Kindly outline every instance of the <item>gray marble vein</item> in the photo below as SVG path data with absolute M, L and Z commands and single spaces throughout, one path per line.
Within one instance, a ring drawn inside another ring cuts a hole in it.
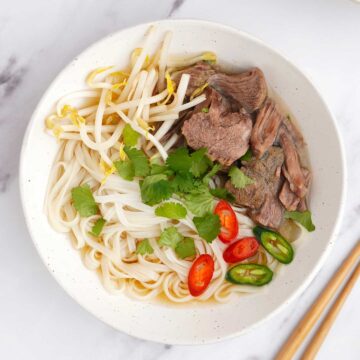
M 18 87 L 22 81 L 24 75 L 27 71 L 27 68 L 22 66 L 18 66 L 17 61 L 17 57 L 12 56 L 8 59 L 7 63 L 3 69 L 0 69 L 0 89 L 3 91 L 0 94 L 0 99 L 9 97 Z
M 0 170 L 0 193 L 4 193 L 7 190 L 8 182 L 10 178 L 10 174 L 8 173 L 3 173 L 1 169 Z
M 168 17 L 170 17 L 175 13 L 176 13 L 179 8 L 184 4 L 185 0 L 175 0 L 172 5 L 170 10 L 168 14 Z

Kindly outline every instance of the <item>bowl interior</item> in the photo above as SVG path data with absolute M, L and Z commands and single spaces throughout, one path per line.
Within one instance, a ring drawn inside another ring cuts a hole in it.
M 171 53 L 190 53 L 204 51 L 217 52 L 220 64 L 225 64 L 233 70 L 254 66 L 261 67 L 269 84 L 288 106 L 297 119 L 308 146 L 314 176 L 311 197 L 311 208 L 317 229 L 303 242 L 296 247 L 296 255 L 292 264 L 282 268 L 273 281 L 263 292 L 253 295 L 240 297 L 228 304 L 196 304 L 184 307 L 159 303 L 137 302 L 122 295 L 116 296 L 108 294 L 103 288 L 96 274 L 86 269 L 82 263 L 79 253 L 73 249 L 67 235 L 56 233 L 49 225 L 43 209 L 44 199 L 49 173 L 58 145 L 55 140 L 44 132 L 44 119 L 52 110 L 57 99 L 69 92 L 86 87 L 84 80 L 90 70 L 100 66 L 127 63 L 132 49 L 138 47 L 149 24 L 140 25 L 111 35 L 93 45 L 70 63 L 53 82 L 41 100 L 31 120 L 24 141 L 21 162 L 20 184 L 24 211 L 33 240 L 44 262 L 62 287 L 78 302 L 97 317 L 116 328 L 134 336 L 159 342 L 189 344 L 214 341 L 238 334 L 264 319 L 287 303 L 308 284 L 319 268 L 328 250 L 337 224 L 343 201 L 344 185 L 344 165 L 342 148 L 334 121 L 318 92 L 304 75 L 283 57 L 259 41 L 246 34 L 218 24 L 188 20 L 166 20 L 158 23 L 158 39 L 162 37 L 166 30 L 173 30 Z

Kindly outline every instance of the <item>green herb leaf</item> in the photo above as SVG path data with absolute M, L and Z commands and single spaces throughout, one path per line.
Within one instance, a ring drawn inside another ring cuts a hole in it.
M 106 222 L 105 219 L 104 220 L 101 216 L 95 223 L 92 228 L 91 233 L 93 236 L 98 237 L 100 235 L 103 228 Z
M 136 146 L 137 144 L 137 142 L 140 136 L 140 134 L 134 130 L 132 128 L 130 124 L 126 124 L 123 130 L 123 133 L 122 133 L 124 144 L 127 146 Z
M 185 195 L 185 205 L 194 215 L 198 216 L 202 216 L 207 213 L 213 211 L 214 205 L 214 201 L 213 197 L 210 193 L 208 188 L 204 186 L 194 191 L 189 194 Z
M 149 162 L 147 157 L 142 151 L 135 148 L 131 148 L 125 145 L 124 150 L 132 164 L 134 168 L 134 172 L 135 176 L 143 177 L 148 175 L 150 170 Z
M 240 161 L 250 161 L 253 156 L 252 150 L 249 148 L 246 152 L 241 158 L 240 156 Z
M 186 237 L 178 243 L 175 249 L 175 251 L 178 257 L 182 259 L 189 257 L 195 256 L 196 254 L 196 250 L 195 246 L 194 239 L 189 237 Z
M 168 169 L 167 166 L 163 165 L 153 164 L 152 166 L 151 164 L 150 174 L 153 175 L 162 174 L 167 173 Z
M 204 107 L 200 110 L 204 113 L 208 113 L 209 112 L 209 108 L 208 107 Z
M 179 203 L 171 202 L 167 202 L 162 204 L 156 208 L 155 213 L 158 216 L 167 217 L 165 218 L 174 219 L 182 219 L 186 217 L 187 213 L 187 212 L 186 208 Z
M 119 161 L 114 162 L 114 166 L 115 166 L 119 175 L 126 180 L 131 181 L 134 179 L 135 173 L 133 165 L 131 161 L 129 160 L 125 160 L 123 161 L 119 160 Z
M 285 211 L 284 217 L 287 219 L 291 219 L 297 222 L 303 226 L 310 232 L 314 231 L 315 230 L 315 226 L 312 221 L 311 214 L 311 212 L 307 210 L 307 211 L 302 212 L 296 211 Z
M 98 205 L 96 203 L 92 193 L 88 184 L 84 184 L 84 185 L 73 188 L 71 191 L 72 198 L 74 207 L 79 213 L 81 217 L 87 217 L 92 215 L 96 215 L 99 211 Z
M 159 241 L 159 245 L 163 246 L 167 246 L 172 248 L 175 249 L 178 243 L 182 240 L 183 240 L 183 236 L 179 233 L 176 227 L 172 226 L 164 230 L 161 235 Z
M 214 177 L 221 168 L 221 165 L 219 164 L 215 164 L 211 169 L 204 177 L 203 179 L 203 183 L 207 185 L 212 177 Z
M 163 164 L 161 159 L 157 157 L 156 157 L 150 160 L 150 168 L 151 166 L 150 173 L 152 175 L 161 174 L 165 174 L 169 176 L 173 175 L 173 171 L 171 169 L 170 170 L 166 164 Z
M 205 174 L 208 168 L 208 167 L 212 165 L 212 161 L 206 156 L 207 149 L 206 148 L 202 148 L 192 153 L 191 156 L 192 163 L 190 171 L 196 177 L 200 177 L 204 174 Z
M 213 188 L 215 189 L 210 189 L 210 193 L 215 197 L 226 200 L 231 202 L 235 201 L 235 197 L 228 191 L 224 188 Z
M 194 223 L 200 236 L 204 239 L 209 243 L 210 243 L 217 237 L 220 232 L 221 225 L 220 223 L 220 219 L 218 215 L 210 213 L 207 213 L 207 214 L 201 217 L 194 217 L 193 220 Z
M 245 187 L 250 184 L 254 183 L 254 181 L 243 173 L 240 169 L 235 166 L 232 166 L 229 172 L 229 175 L 231 179 L 231 183 L 235 186 L 233 187 L 240 189 Z
M 150 206 L 157 204 L 166 199 L 170 198 L 173 192 L 169 182 L 165 174 L 159 174 L 147 176 L 141 184 L 141 194 L 142 200 L 145 204 L 152 205 Z
M 184 147 L 180 147 L 169 154 L 168 159 L 167 157 L 166 163 L 170 169 L 171 169 L 176 172 L 185 173 L 189 171 L 192 165 L 192 160 L 188 152 L 188 149 Z
M 191 173 L 187 172 L 189 173 L 184 173 L 176 174 L 174 178 L 172 179 L 171 184 L 172 189 L 173 187 L 174 192 L 181 193 L 187 193 L 197 188 L 198 184 L 197 183 L 191 174 Z
M 136 254 L 144 255 L 147 254 L 151 254 L 155 251 L 154 250 L 150 244 L 149 240 L 147 239 L 145 239 L 141 241 L 137 244 Z

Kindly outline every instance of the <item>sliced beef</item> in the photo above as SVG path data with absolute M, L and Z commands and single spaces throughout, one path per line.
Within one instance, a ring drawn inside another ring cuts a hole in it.
M 186 93 L 187 96 L 191 96 L 192 93 L 198 88 L 204 85 L 208 81 L 209 77 L 215 74 L 216 70 L 212 66 L 204 62 L 200 62 L 192 66 L 182 70 L 178 72 L 174 75 L 173 80 L 178 84 L 181 78 L 182 74 L 189 74 L 190 78 L 188 86 Z
M 274 197 L 269 194 L 265 196 L 265 200 L 260 209 L 252 210 L 248 213 L 255 222 L 265 226 L 273 228 L 278 229 L 283 219 L 284 209 L 277 197 Z
M 302 198 L 298 196 L 291 190 L 289 181 L 286 179 L 279 194 L 279 199 L 284 206 L 288 211 L 294 211 L 296 210 L 301 211 L 305 211 L 307 208 L 305 194 Z M 304 176 L 305 180 L 305 186 L 308 191 L 308 187 L 309 189 L 311 178 L 311 174 L 309 170 L 305 168 L 302 168 L 302 172 Z
M 298 211 L 303 212 L 307 210 L 308 210 L 306 198 L 302 198 L 299 203 L 298 207 L 297 208 Z
M 281 147 L 283 148 L 285 155 L 285 162 L 282 170 L 285 177 L 288 180 L 290 189 L 293 192 L 300 198 L 306 197 L 307 189 L 307 181 L 306 177 L 307 173 L 307 169 L 302 168 L 297 150 L 291 136 L 286 131 L 282 131 L 279 138 Z
M 253 159 L 246 163 L 241 169 L 247 176 L 254 180 L 254 183 L 240 189 L 235 188 L 229 180 L 225 186 L 235 197 L 238 204 L 249 208 L 248 215 L 256 222 L 269 227 L 275 228 L 279 227 L 283 217 L 283 207 L 278 199 L 278 193 L 282 184 L 281 170 L 284 160 L 284 154 L 282 148 L 273 146 L 267 151 L 261 159 Z
M 279 199 L 284 206 L 288 211 L 295 211 L 297 208 L 301 199 L 293 192 L 291 191 L 289 183 L 286 179 L 279 194 Z
M 189 146 L 195 149 L 206 147 L 210 158 L 217 161 L 226 166 L 230 165 L 244 154 L 248 150 L 252 126 L 252 121 L 250 115 L 242 111 L 236 112 L 232 112 L 232 107 L 229 101 L 214 90 L 211 91 L 211 100 L 208 114 L 201 111 L 193 113 L 190 119 L 185 121 L 182 128 L 182 132 Z
M 256 68 L 253 68 L 248 71 L 233 75 L 229 75 L 222 73 L 217 73 L 208 78 L 209 85 L 225 96 L 233 99 L 236 101 L 250 113 L 260 108 L 267 95 L 267 87 L 264 75 L 260 69 Z
M 305 145 L 305 143 L 303 137 L 298 128 L 294 125 L 289 116 L 287 116 L 283 118 L 283 119 L 281 128 L 279 132 L 280 136 L 282 132 L 286 132 L 291 138 L 291 139 L 298 150 L 301 150 Z
M 281 125 L 283 117 L 276 103 L 272 100 L 268 98 L 263 105 L 260 110 L 258 114 L 252 131 L 251 138 L 251 146 L 252 150 L 256 157 L 260 158 L 273 144 L 276 138 L 278 131 L 280 125 Z

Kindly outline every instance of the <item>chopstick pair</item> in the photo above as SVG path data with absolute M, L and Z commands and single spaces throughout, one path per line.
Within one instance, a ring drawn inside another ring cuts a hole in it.
M 360 255 L 360 242 L 358 242 L 335 274 L 317 299 L 296 327 L 275 358 L 277 360 L 291 360 L 296 352 L 323 312 L 336 292 L 359 259 Z M 360 274 L 360 263 L 358 263 L 339 295 L 325 317 L 320 326 L 302 355 L 301 360 L 307 360 L 314 359 L 323 341 L 328 333 L 340 310 Z

